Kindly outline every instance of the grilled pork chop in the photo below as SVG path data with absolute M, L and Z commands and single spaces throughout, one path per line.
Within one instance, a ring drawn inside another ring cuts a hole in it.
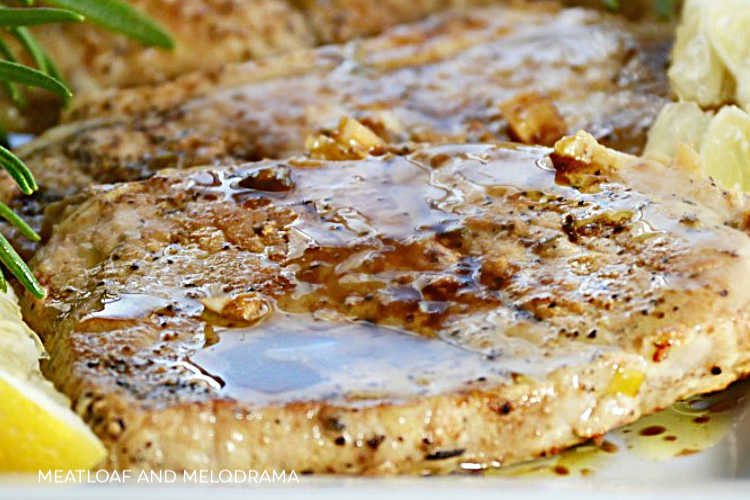
M 603 433 L 689 395 L 722 388 L 750 371 L 747 281 L 750 277 L 750 238 L 740 227 L 745 202 L 684 169 L 646 162 L 600 147 L 591 136 L 583 133 L 558 143 L 555 150 L 514 145 L 440 145 L 385 151 L 362 160 L 326 161 L 308 157 L 160 173 L 146 181 L 94 188 L 67 206 L 49 241 L 31 262 L 49 295 L 43 302 L 23 296 L 25 318 L 42 336 L 51 356 L 45 370 L 111 450 L 107 467 L 166 468 L 266 468 L 345 473 L 423 473 L 508 464 L 544 455 Z
M 401 24 L 420 20 L 430 14 L 453 8 L 462 8 L 503 4 L 518 6 L 534 4 L 534 8 L 546 8 L 555 1 L 515 0 L 290 0 L 302 9 L 320 43 L 342 43 L 358 37 L 377 34 L 388 28 Z
M 363 35 L 373 35 L 398 24 L 419 20 L 432 13 L 452 8 L 494 4 L 525 4 L 522 0 L 155 0 L 126 0 L 169 30 L 176 42 L 175 51 L 165 51 L 147 47 L 92 25 L 69 24 L 41 26 L 33 29 L 34 34 L 55 62 L 74 92 L 81 93 L 107 88 L 119 88 L 161 82 L 191 71 L 216 69 L 233 62 L 245 61 L 322 44 L 344 42 Z M 38 133 L 54 125 L 59 118 L 59 103 L 53 95 L 39 91 L 31 91 L 33 116 L 20 110 L 8 99 L 2 99 L 0 107 L 4 125 L 12 131 L 28 131 Z
M 345 42 L 357 37 L 377 34 L 393 26 L 422 19 L 430 14 L 454 8 L 496 4 L 524 5 L 529 2 L 522 0 L 173 0 L 126 0 L 157 21 L 172 34 L 176 42 L 175 51 L 160 51 L 111 33 L 93 25 L 67 24 L 41 26 L 32 29 L 77 93 L 112 87 L 125 87 L 160 82 L 191 71 L 217 68 L 223 65 L 324 44 Z M 546 9 L 551 2 L 540 1 L 533 8 Z
M 546 96 L 558 109 L 568 130 L 588 129 L 607 144 L 620 149 L 640 153 L 648 127 L 668 95 L 665 70 L 672 33 L 662 25 L 654 23 L 633 24 L 595 11 L 529 4 L 524 7 L 451 11 L 424 22 L 397 27 L 378 37 L 250 63 L 226 66 L 221 72 L 195 73 L 162 85 L 89 94 L 74 103 L 64 119 L 70 129 L 52 134 L 77 139 L 70 155 L 92 156 L 94 151 L 78 148 L 81 143 L 107 149 L 100 155 L 121 166 L 127 153 L 133 168 L 154 168 L 143 164 L 145 156 L 168 166 L 195 165 L 194 160 L 222 155 L 250 159 L 299 153 L 311 131 L 334 126 L 343 114 L 367 121 L 389 140 L 503 140 L 509 138 L 501 106 L 519 94 L 534 91 Z M 119 145 L 137 139 L 144 152 L 120 151 Z M 201 153 L 184 154 L 187 149 L 203 148 Z
M 635 26 L 592 11 L 551 9 L 527 8 L 499 8 L 447 14 L 422 23 L 396 28 L 381 37 L 227 68 L 217 73 L 198 73 L 166 85 L 100 94 L 73 106 L 66 124 L 56 128 L 19 151 L 43 188 L 36 198 L 20 197 L 11 182 L 0 183 L 0 198 L 33 221 L 47 203 L 72 194 L 90 184 L 142 179 L 163 168 L 282 157 L 303 152 L 309 135 L 336 125 L 342 115 L 358 118 L 388 142 L 417 141 L 500 141 L 509 139 L 509 121 L 515 139 L 553 142 L 563 134 L 583 127 L 611 146 L 637 152 L 644 143 L 648 127 L 664 102 L 667 89 L 664 67 L 668 37 L 655 25 Z M 19 248 L 28 243 L 22 238 L 14 238 Z
M 146 47 L 137 42 L 113 34 L 93 25 L 68 24 L 60 25 L 46 25 L 33 30 L 34 34 L 50 55 L 73 90 L 78 93 L 112 87 L 122 87 L 160 82 L 190 71 L 215 68 L 225 64 L 315 46 L 316 39 L 303 14 L 283 0 L 127 0 L 170 31 L 176 42 L 175 50 L 167 51 Z M 59 103 L 48 93 L 33 92 L 31 96 L 34 113 L 19 112 L 7 99 L 3 104 L 4 124 L 12 130 L 42 131 L 55 123 L 59 116 Z
M 428 14 L 454 7 L 471 7 L 502 4 L 521 5 L 528 2 L 520 0 L 347 0 L 292 0 L 302 7 L 320 42 L 338 43 L 347 41 L 359 36 L 376 34 L 387 28 L 403 23 L 419 20 Z M 641 18 L 653 13 L 653 2 L 649 0 L 631 0 L 618 7 L 618 12 L 634 19 Z M 601 0 L 565 0 L 559 3 L 571 6 L 585 6 L 591 8 L 607 7 Z M 552 2 L 536 1 L 534 8 L 546 8 L 540 4 Z
M 230 63 L 313 46 L 317 42 L 302 13 L 283 0 L 128 0 L 129 3 L 146 13 L 169 31 L 175 40 L 175 50 L 167 51 L 150 48 L 92 25 L 46 25 L 37 29 L 36 34 L 68 77 L 73 88 L 80 92 L 110 87 L 124 87 L 160 82 L 190 71 L 213 68 Z
M 376 34 L 397 24 L 419 20 L 432 13 L 453 7 L 495 3 L 524 4 L 522 0 L 376 0 L 222 0 L 126 0 L 131 4 L 147 14 L 167 29 L 176 40 L 175 51 L 163 51 L 150 48 L 92 25 L 67 24 L 42 26 L 34 29 L 34 33 L 49 52 L 76 91 L 83 92 L 112 87 L 125 87 L 160 82 L 191 71 L 217 68 L 227 64 L 323 44 L 347 41 L 359 36 Z

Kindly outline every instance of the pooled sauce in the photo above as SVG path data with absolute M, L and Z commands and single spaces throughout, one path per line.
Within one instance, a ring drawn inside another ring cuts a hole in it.
M 659 461 L 667 460 L 677 457 L 691 455 L 716 445 L 727 433 L 737 409 L 741 407 L 749 387 L 748 383 L 741 382 L 722 392 L 696 397 L 676 404 L 665 410 L 643 418 L 637 422 L 625 427 L 617 432 L 622 438 L 631 452 L 645 459 Z
M 522 309 L 504 303 L 501 290 L 510 270 L 488 269 L 480 250 L 465 248 L 465 227 L 485 234 L 488 245 L 517 229 L 502 218 L 515 216 L 516 205 L 529 212 L 529 220 L 548 206 L 553 219 L 567 202 L 593 216 L 597 211 L 577 198 L 566 202 L 554 192 L 573 190 L 555 185 L 554 174 L 537 161 L 539 149 L 510 146 L 502 150 L 482 146 L 463 146 L 457 156 L 452 146 L 437 147 L 408 159 L 398 156 L 337 164 L 309 160 L 276 167 L 248 166 L 240 180 L 231 175 L 200 183 L 199 192 L 253 209 L 258 206 L 267 213 L 271 205 L 289 230 L 289 245 L 265 245 L 264 252 L 269 266 L 277 262 L 294 285 L 290 293 L 272 294 L 276 314 L 250 328 L 223 328 L 217 322 L 212 328 L 219 341 L 190 357 L 192 362 L 225 382 L 220 394 L 254 402 L 289 401 L 319 397 L 359 403 L 443 392 L 478 381 L 497 384 L 507 381 L 510 373 L 543 374 L 558 367 L 593 359 L 599 349 L 583 343 L 560 350 L 540 364 L 536 336 L 542 335 L 537 320 Z M 495 332 L 519 330 L 519 336 L 498 334 L 489 339 L 481 332 Z M 508 251 L 519 251 L 526 245 L 520 241 L 508 241 Z M 226 228 L 230 240 L 242 241 L 232 228 Z M 498 201 L 507 196 L 515 199 L 505 206 Z M 527 236 L 542 238 L 533 228 Z
M 249 171 L 245 178 L 232 187 L 232 197 L 238 204 L 275 196 L 275 206 L 295 209 L 296 218 L 289 228 L 303 235 L 309 245 L 325 247 L 339 247 L 374 238 L 404 240 L 425 229 L 456 222 L 460 219 L 455 215 L 440 209 L 440 201 L 449 197 L 449 191 L 429 183 L 429 172 L 418 165 L 404 161 L 399 157 L 382 160 L 382 168 L 374 168 L 370 162 L 355 163 L 345 166 L 330 168 L 319 166 L 314 162 L 293 171 L 287 168 L 261 168 Z M 280 179 L 279 183 L 285 186 L 299 185 L 298 189 L 288 189 L 282 194 L 275 186 L 249 184 L 245 180 L 258 178 L 258 170 L 273 171 L 264 175 Z
M 694 455 L 715 446 L 728 435 L 732 422 L 745 403 L 750 383 L 741 381 L 722 392 L 699 396 L 679 402 L 664 410 L 645 417 L 634 423 L 613 431 L 598 445 L 591 442 L 566 450 L 555 456 L 494 470 L 488 469 L 485 474 L 492 476 L 513 477 L 578 477 L 592 475 L 609 467 L 618 454 L 630 454 L 647 461 L 664 461 Z
M 659 426 L 650 426 L 644 428 L 639 431 L 639 435 L 644 436 L 657 436 L 666 432 L 666 428 L 662 426 L 658 425 Z
M 448 344 L 368 324 L 350 324 L 311 319 L 306 316 L 279 313 L 265 322 L 251 329 L 218 329 L 221 342 L 196 353 L 190 360 L 226 383 L 222 395 L 240 400 L 269 403 L 323 398 L 367 404 L 368 399 L 379 403 L 383 398 L 396 399 L 448 390 L 458 381 L 477 385 L 497 385 L 508 381 L 507 373 L 502 365 Z

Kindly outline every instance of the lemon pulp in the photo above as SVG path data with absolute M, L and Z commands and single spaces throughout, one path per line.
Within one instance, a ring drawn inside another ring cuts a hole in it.
M 56 391 L 40 372 L 38 360 L 43 351 L 37 337 L 24 323 L 13 291 L 0 294 L 0 401 L 0 472 L 35 472 L 39 470 L 62 469 L 88 469 L 95 466 L 105 458 L 105 448 L 91 431 L 69 407 L 67 399 Z

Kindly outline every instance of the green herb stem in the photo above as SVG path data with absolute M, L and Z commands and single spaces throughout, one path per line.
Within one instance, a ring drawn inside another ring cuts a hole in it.
M 28 267 L 3 235 L 0 234 L 0 260 L 6 267 L 32 295 L 40 299 L 45 297 L 46 293 Z
M 66 99 L 72 97 L 72 93 L 63 83 L 41 71 L 30 68 L 21 64 L 8 61 L 0 61 L 0 79 L 7 81 L 17 82 L 26 85 L 33 86 L 45 89 L 62 96 Z
M 70 10 L 65 9 L 45 8 L 4 8 L 0 10 L 0 26 L 9 27 L 28 26 L 51 23 L 66 22 L 83 22 L 84 16 Z
M 122 33 L 145 44 L 168 49 L 174 49 L 174 42 L 168 33 L 159 25 L 139 10 L 120 0 L 45 0 L 45 3 L 64 9 L 75 11 L 85 16 L 87 20 L 111 30 Z
M 20 0 L 28 8 L 9 8 L 0 0 L 0 27 L 15 37 L 33 61 L 37 69 L 31 68 L 19 63 L 15 55 L 4 39 L 0 38 L 0 81 L 15 104 L 22 108 L 27 104 L 20 86 L 24 85 L 45 89 L 68 99 L 72 96 L 55 64 L 27 27 L 47 23 L 91 21 L 112 31 L 118 32 L 145 44 L 171 49 L 175 44 L 167 32 L 143 13 L 122 0 L 47 0 L 43 2 L 54 8 L 34 7 L 34 0 Z M 4 236 L 0 233 L 0 261 L 34 297 L 43 298 L 46 294 L 29 268 Z M 0 146 L 0 167 L 6 170 L 24 194 L 28 195 L 37 190 L 38 186 L 31 172 L 22 160 L 4 146 Z M 0 202 L 0 217 L 12 225 L 25 237 L 35 242 L 40 240 L 39 235 L 26 222 L 4 203 Z M 0 290 L 7 291 L 7 281 L 0 271 Z M 0 141 L 7 146 L 7 138 L 3 129 L 0 125 Z

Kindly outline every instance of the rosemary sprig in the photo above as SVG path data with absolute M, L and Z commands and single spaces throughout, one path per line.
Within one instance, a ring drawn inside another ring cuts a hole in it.
M 24 49 L 28 52 L 37 68 L 41 71 L 49 74 L 47 66 L 47 61 L 48 57 L 45 53 L 43 49 L 36 40 L 27 28 L 23 26 L 14 27 L 9 30 L 12 35 L 20 42 Z
M 14 104 L 20 108 L 24 108 L 27 103 L 24 95 L 20 89 L 19 86 L 12 82 L 6 81 L 2 81 L 3 85 Z M 10 48 L 2 38 L 0 38 L 0 57 L 5 60 L 12 62 L 17 62 L 15 57 Z M 7 144 L 6 140 L 3 145 Z
M 98 24 L 107 29 L 124 34 L 147 45 L 170 49 L 174 48 L 174 42 L 167 32 L 156 23 L 136 9 L 120 0 L 45 0 L 45 3 L 77 12 L 85 16 L 88 21 Z
M 0 26 L 27 26 L 51 23 L 64 22 L 80 22 L 84 20 L 84 16 L 72 11 L 63 9 L 41 8 L 30 9 L 28 8 L 6 8 L 0 11 Z
M 174 42 L 167 32 L 144 14 L 121 0 L 46 0 L 42 2 L 52 7 L 36 7 L 35 0 L 20 0 L 21 8 L 11 7 L 0 1 L 0 29 L 17 39 L 23 49 L 27 52 L 36 68 L 29 67 L 19 63 L 17 58 L 4 39 L 0 36 L 0 83 L 17 106 L 24 108 L 27 104 L 20 86 L 38 87 L 55 93 L 67 100 L 73 95 L 64 82 L 55 64 L 26 27 L 49 23 L 90 21 L 112 31 L 121 33 L 145 44 L 170 49 L 174 47 Z M 46 293 L 23 260 L 4 236 L 0 234 L 0 261 L 11 274 L 36 297 L 43 298 Z M 31 194 L 39 188 L 31 172 L 21 159 L 4 146 L 0 144 L 0 167 L 6 170 L 24 194 Z M 0 218 L 5 219 L 24 236 L 34 241 L 39 241 L 39 235 L 7 205 L 0 203 Z M 0 271 L 0 291 L 8 290 L 4 275 Z M 4 129 L 0 123 L 0 139 L 6 144 Z
M 4 147 L 0 147 L 0 165 L 7 170 L 9 174 L 14 180 L 24 194 L 29 195 L 36 191 L 38 187 L 32 174 L 26 165 L 16 156 Z
M 40 240 L 39 235 L 21 218 L 9 207 L 0 201 L 0 216 L 12 225 L 17 228 L 22 235 L 31 240 L 36 242 Z
M 72 97 L 72 94 L 65 84 L 57 79 L 50 76 L 46 73 L 26 66 L 22 64 L 8 61 L 0 61 L 0 80 L 20 83 L 26 85 L 42 88 L 57 94 L 65 98 Z

